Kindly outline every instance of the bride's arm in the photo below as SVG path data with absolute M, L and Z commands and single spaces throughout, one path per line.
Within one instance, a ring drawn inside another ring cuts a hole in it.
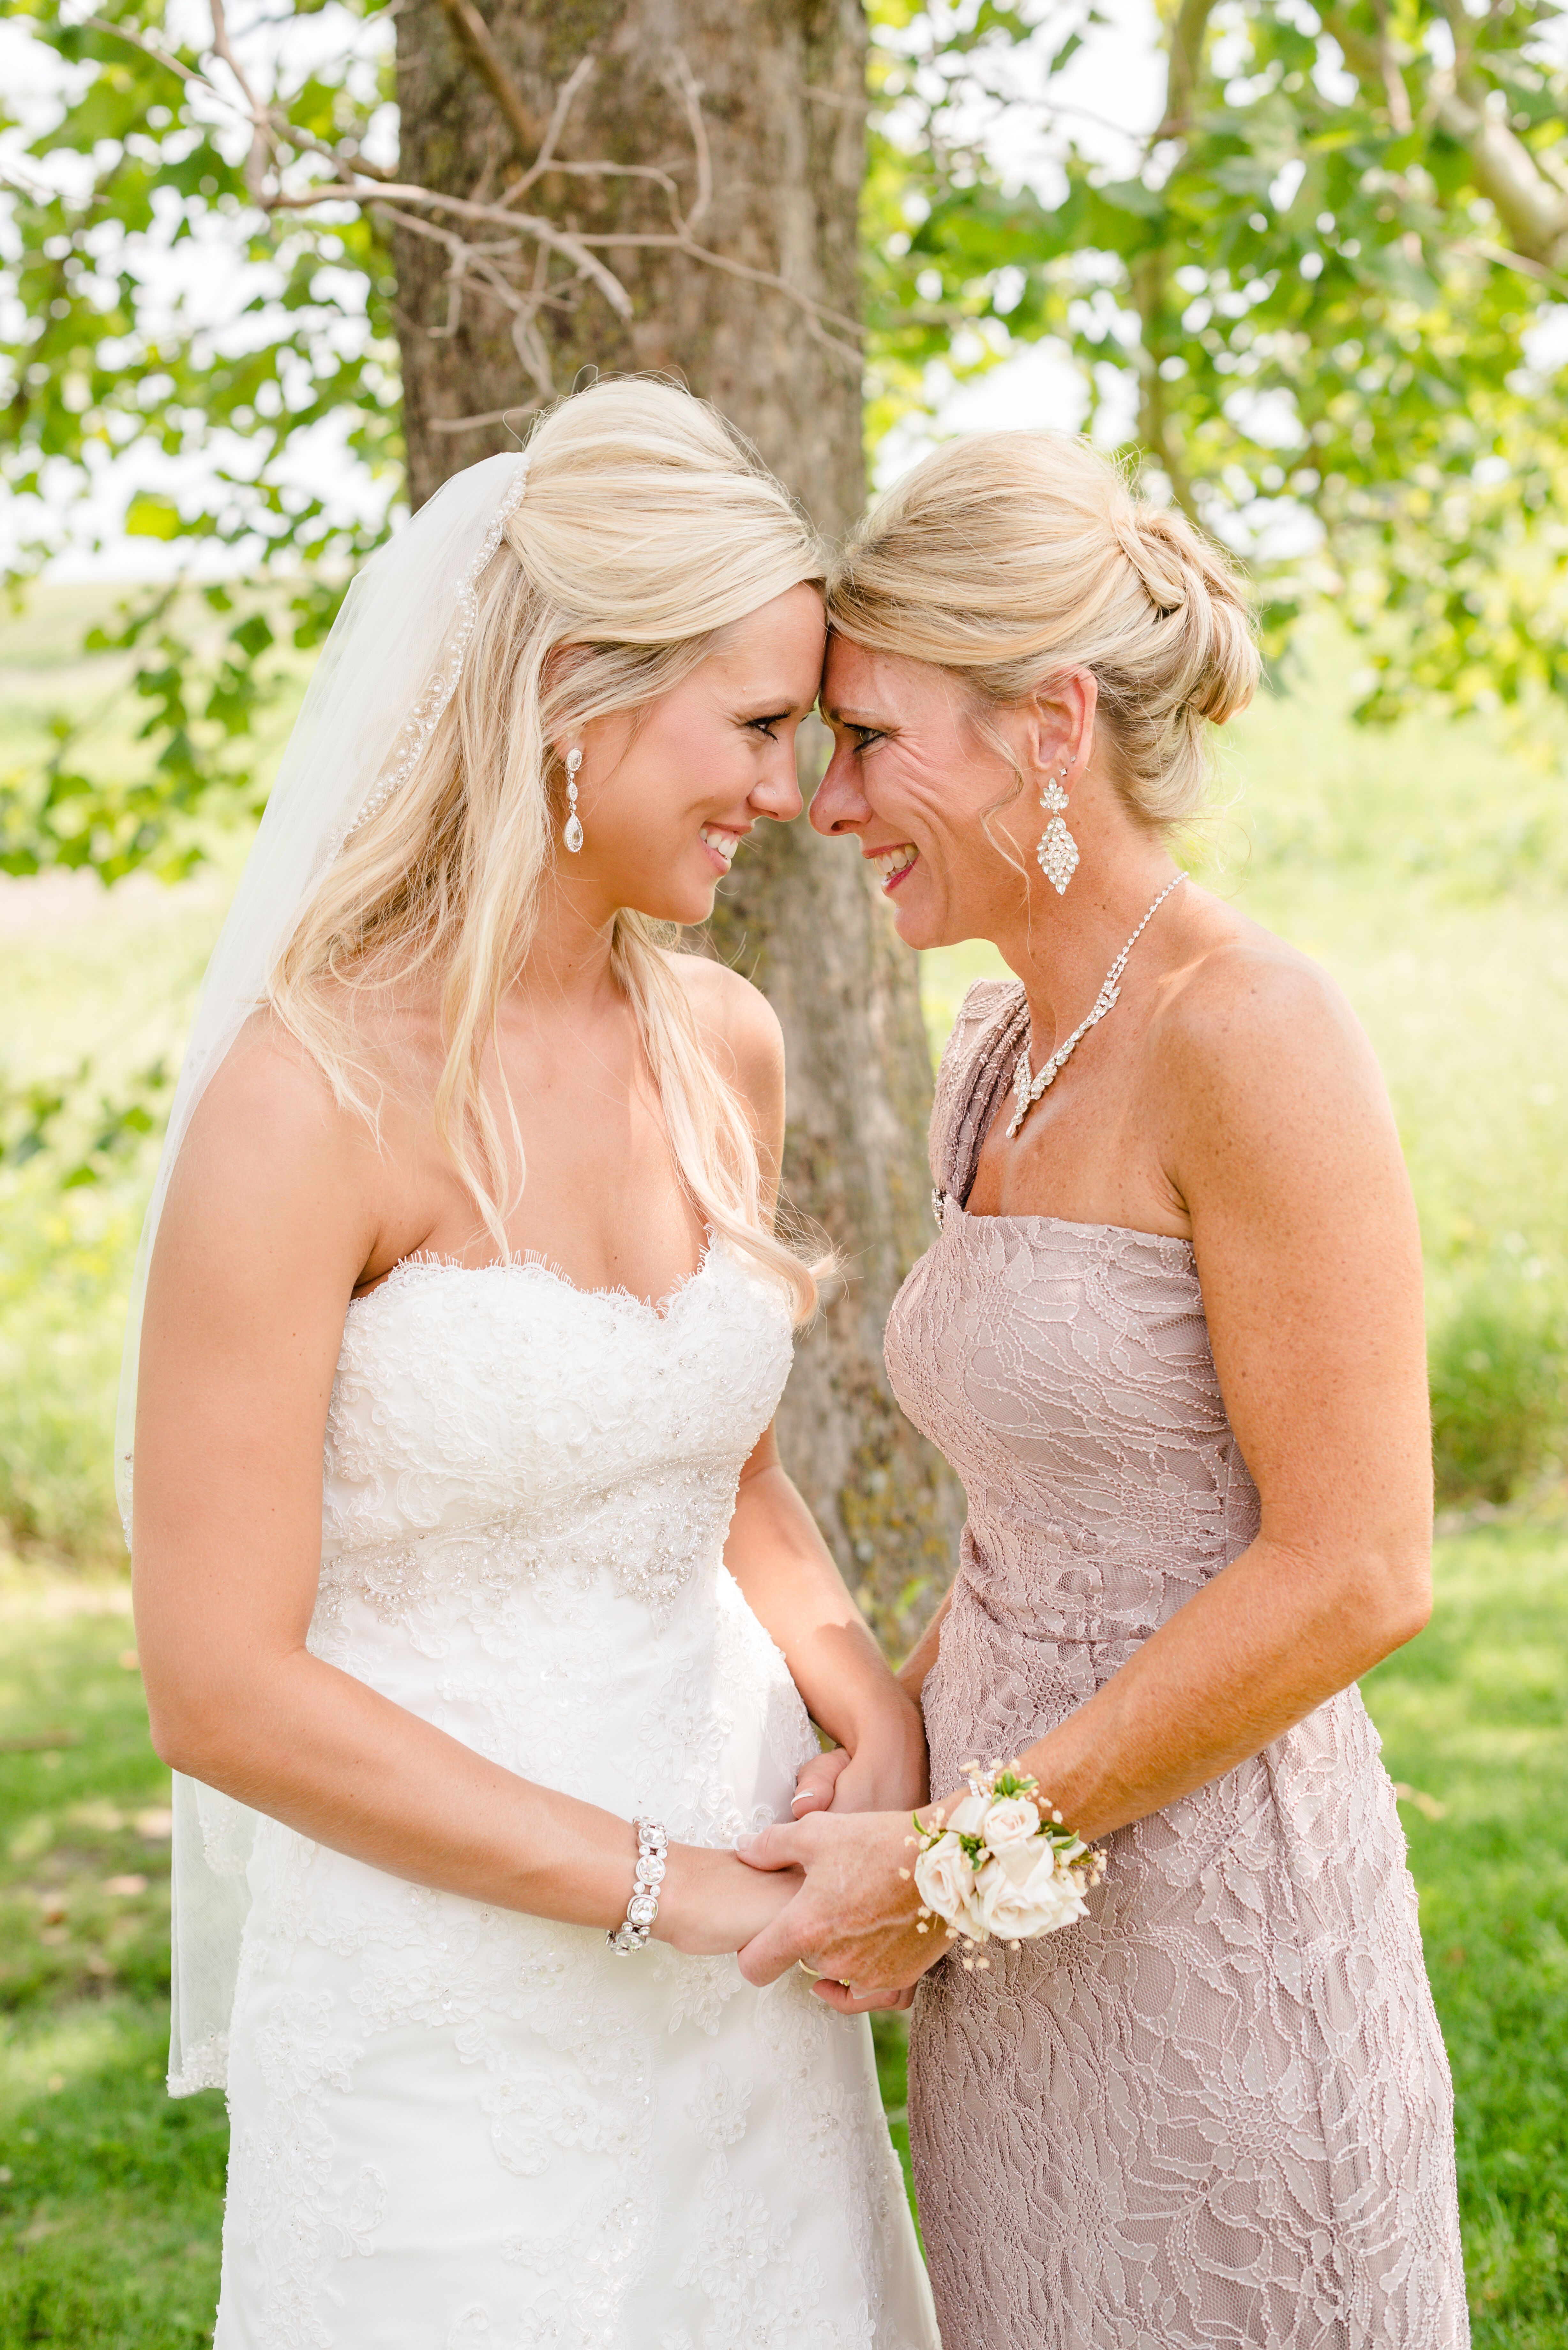
M 782 1651 L 813 1719 L 851 1758 L 823 1778 L 820 1793 L 839 1811 L 905 1808 L 926 1796 L 926 1756 L 923 1726 L 915 1698 L 889 1672 L 807 1507 L 784 1469 L 772 1426 L 762 1436 L 742 1472 L 724 1559 L 747 1601 Z M 710 1050 L 749 1108 L 758 1145 L 764 1210 L 771 1216 L 776 1202 L 784 1132 L 784 1056 L 780 1022 L 758 990 L 724 966 L 691 954 L 673 959 Z
M 155 1746 L 164 1761 L 327 1845 L 409 1880 L 566 1922 L 611 1928 L 625 1918 L 636 1841 L 629 1825 L 596 1806 L 521 1780 L 309 1652 L 305 1645 L 319 1578 L 322 1441 L 348 1298 L 373 1252 L 395 1172 L 359 1122 L 336 1107 L 324 1082 L 265 1032 L 237 1046 L 211 1087 L 180 1154 L 152 1263 L 143 1329 L 135 1462 L 134 1586 L 138 1638 Z M 672 1846 L 656 1933 L 689 1951 L 733 1950 L 783 1906 L 775 1894 L 753 1914 L 748 1887 L 766 1884 L 728 1854 Z
M 926 1799 L 926 1752 L 919 1707 L 888 1669 L 805 1503 L 781 1464 L 771 1427 L 754 1451 L 742 1475 L 725 1554 L 727 1564 L 753 1611 L 780 1648 L 813 1720 L 848 1753 L 831 1796 L 836 1810 L 901 1810 Z

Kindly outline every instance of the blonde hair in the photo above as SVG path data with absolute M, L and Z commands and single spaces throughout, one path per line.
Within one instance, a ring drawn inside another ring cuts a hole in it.
M 709 404 L 663 383 L 605 381 L 556 406 L 531 434 L 525 491 L 477 586 L 478 615 L 451 702 L 408 778 L 354 830 L 324 876 L 274 972 L 271 1006 L 327 1074 L 338 1098 L 377 1122 L 378 1096 L 350 1050 L 354 995 L 430 970 L 439 980 L 444 1061 L 434 1099 L 435 1128 L 489 1234 L 506 1259 L 505 1218 L 521 1196 L 526 1171 L 516 1110 L 502 1076 L 505 1130 L 480 1079 L 503 997 L 529 953 L 558 836 L 564 780 L 553 744 L 599 718 L 645 707 L 677 686 L 711 651 L 717 632 L 800 583 L 824 580 L 824 554 L 810 526 L 750 446 Z M 630 1003 L 659 1094 L 678 1175 L 707 1226 L 786 1287 L 798 1320 L 816 1304 L 815 1273 L 763 1224 L 756 1138 L 742 1100 L 711 1058 L 665 944 L 674 934 L 639 912 L 623 910 L 613 920 L 610 967 Z
M 1083 438 L 1050 430 L 981 433 L 941 446 L 904 478 L 849 536 L 828 580 L 830 625 L 853 642 L 956 671 L 990 705 L 1016 702 L 1074 668 L 1094 671 L 1114 777 L 1134 814 L 1154 825 L 1180 820 L 1199 806 L 1207 777 L 1207 731 L 1247 706 L 1259 679 L 1259 655 L 1244 587 L 1231 559 L 1177 513 L 1134 495 L 1117 467 Z

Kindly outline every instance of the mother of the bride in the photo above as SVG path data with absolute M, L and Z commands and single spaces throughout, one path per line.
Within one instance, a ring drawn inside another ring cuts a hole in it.
M 1168 834 L 1199 802 L 1208 732 L 1250 699 L 1257 656 L 1231 567 L 1178 517 L 1136 500 L 1104 459 L 1066 435 L 1003 432 L 944 447 L 907 478 L 851 542 L 833 587 L 826 702 L 837 746 L 811 820 L 875 861 L 910 946 L 992 940 L 1017 977 L 971 988 L 941 1066 L 930 1146 L 941 1234 L 896 1302 L 887 1351 L 899 1400 L 962 1476 L 970 1513 L 954 1587 L 906 1672 L 922 1696 L 937 1797 L 959 1791 L 964 1763 L 1022 1755 L 1065 1819 L 1110 1855 L 1086 1918 L 1042 1940 L 988 1945 L 989 1970 L 966 1970 L 917 1924 L 905 1819 L 819 1812 L 761 1838 L 748 1858 L 807 1866 L 806 1887 L 742 1961 L 754 1981 L 806 1957 L 836 2004 L 915 1981 L 909 2123 L 945 2350 L 1449 2350 L 1468 2337 L 1454 2194 L 1450 2085 L 1423 1965 L 1396 1801 L 1354 1680 L 1427 1620 L 1430 1492 L 1417 1230 L 1392 1119 L 1370 1048 L 1322 972 L 1178 871 Z

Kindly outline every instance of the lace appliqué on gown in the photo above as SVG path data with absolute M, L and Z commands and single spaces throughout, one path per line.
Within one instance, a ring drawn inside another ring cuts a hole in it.
M 909 2118 L 921 2216 L 946 2350 L 1454 2350 L 1469 2339 L 1455 2200 L 1450 2082 L 1424 1969 L 1397 1808 L 1359 1693 L 1347 1690 L 1250 1762 L 1178 1804 L 1108 1838 L 1112 1866 L 1085 1920 L 1044 1941 L 993 1952 L 985 1976 L 940 1966 L 922 1983 L 913 2019 Z M 959 1572 L 925 1700 L 934 1788 L 953 1788 L 967 1756 L 1012 1756 L 1082 1703 L 1256 1533 L 1258 1499 L 1223 1410 L 1191 1252 L 1184 1242 L 1041 1217 L 970 1218 L 961 1205 L 1027 1017 L 1018 987 L 987 983 L 971 991 L 940 1076 L 930 1151 L 942 1235 L 906 1282 L 888 1325 L 888 1366 L 903 1409 L 959 1471 L 970 1503 Z
M 759 1993 L 730 1958 L 687 1960 L 656 1942 L 632 1961 L 613 1957 L 603 1936 L 404 1883 L 261 1819 L 227 1850 L 238 1807 L 213 1806 L 213 1867 L 241 1872 L 249 1901 L 226 2064 L 234 2127 L 219 2350 L 939 2350 L 864 2027 L 826 2012 L 797 1974 Z M 511 1771 L 711 1846 L 781 1815 L 815 1738 L 782 1659 L 722 1564 L 740 1468 L 775 1408 L 792 1355 L 788 1315 L 780 1295 L 720 1248 L 659 1312 L 621 1294 L 585 1295 L 541 1265 L 478 1271 L 413 1262 L 350 1309 L 327 1424 L 321 1588 L 311 1649 Z

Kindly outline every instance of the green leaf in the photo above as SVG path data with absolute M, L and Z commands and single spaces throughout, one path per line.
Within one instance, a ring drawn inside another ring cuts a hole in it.
M 152 537 L 167 541 L 178 536 L 182 529 L 182 518 L 178 508 L 171 501 L 143 494 L 133 498 L 127 510 L 123 525 L 127 536 Z

